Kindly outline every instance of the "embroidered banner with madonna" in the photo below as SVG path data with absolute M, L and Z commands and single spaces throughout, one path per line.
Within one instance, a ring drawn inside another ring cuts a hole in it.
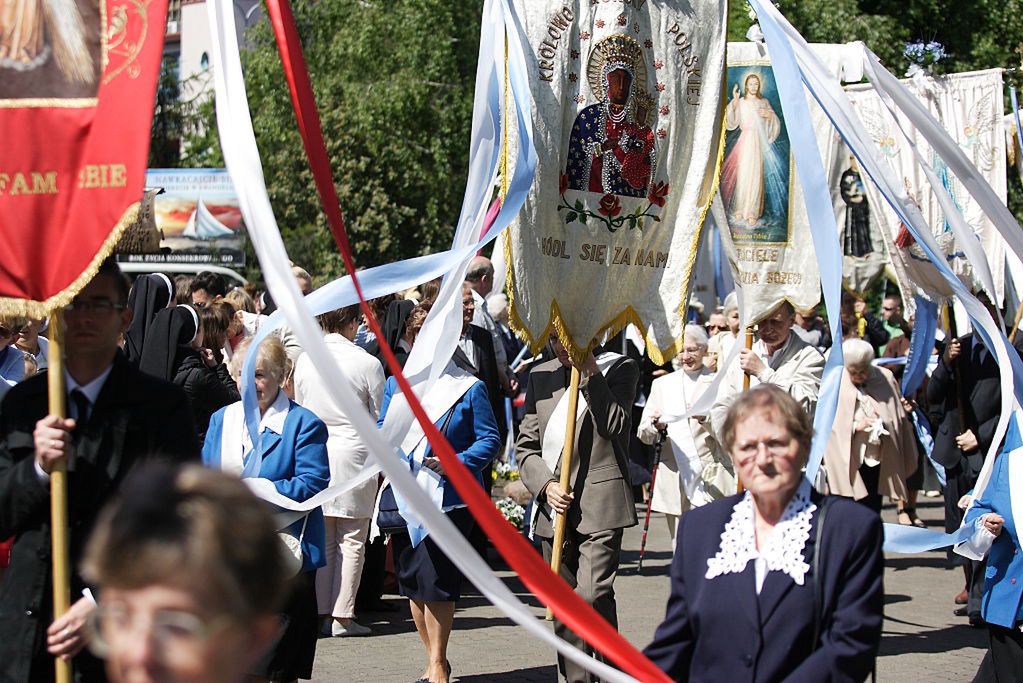
M 725 4 L 703 0 L 694 3 L 592 0 L 574 2 L 517 0 L 516 9 L 523 20 L 520 35 L 509 37 L 526 43 L 539 164 L 526 204 L 511 228 L 505 243 L 513 325 L 538 349 L 553 328 L 577 357 L 599 342 L 603 333 L 616 331 L 632 321 L 645 333 L 651 357 L 658 361 L 674 356 L 681 342 L 689 286 L 703 221 L 716 183 L 722 141 L 720 112 L 725 40 Z

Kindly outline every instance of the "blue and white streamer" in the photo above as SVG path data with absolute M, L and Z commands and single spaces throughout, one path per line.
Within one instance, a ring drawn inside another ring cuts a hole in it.
M 344 374 L 327 348 L 307 302 L 291 274 L 288 257 L 269 202 L 248 108 L 235 31 L 233 7 L 226 2 L 209 2 L 207 6 L 212 30 L 217 114 L 225 160 L 239 194 L 239 200 L 251 238 L 272 295 L 315 366 L 325 375 L 327 391 L 361 434 L 371 454 L 399 492 L 422 519 L 441 548 L 492 603 L 535 637 L 602 679 L 618 683 L 632 683 L 635 679 L 593 658 L 553 634 L 491 571 L 463 536 L 419 487 L 392 445 L 387 442 L 350 388 Z M 509 71 L 516 102 L 528 102 L 528 91 L 524 86 L 525 57 L 518 42 L 509 39 Z M 484 10 L 484 30 L 506 26 L 511 33 L 516 20 L 507 0 L 487 0 Z M 520 113 L 518 122 L 527 163 L 532 147 L 532 130 Z M 335 303 L 332 308 L 354 302 Z
M 779 48 L 791 54 L 798 53 L 801 65 L 800 73 L 805 84 L 827 114 L 861 165 L 962 302 L 987 348 L 995 354 L 1002 373 L 1002 416 L 995 433 L 991 450 L 977 483 L 978 494 L 986 486 L 997 449 L 1005 433 L 1009 416 L 1018 405 L 1023 381 L 1013 383 L 1013 376 L 1023 378 L 1023 363 L 988 312 L 950 270 L 919 211 L 907 197 L 900 181 L 880 158 L 870 138 L 855 115 L 842 88 L 826 71 L 809 49 L 805 41 L 771 3 L 751 0 L 763 28 L 783 33 L 786 39 L 779 44 Z M 1015 223 L 1010 214 L 975 171 L 957 146 L 910 94 L 906 92 L 894 77 L 880 66 L 875 57 L 865 49 L 867 70 L 873 84 L 883 98 L 898 105 L 962 181 L 1018 255 L 1023 244 L 1023 234 L 1007 235 L 1007 225 Z M 921 530 L 898 530 L 900 539 L 906 533 L 934 539 L 940 535 L 942 546 L 958 542 L 956 536 Z M 908 544 L 888 545 L 887 549 L 915 552 Z

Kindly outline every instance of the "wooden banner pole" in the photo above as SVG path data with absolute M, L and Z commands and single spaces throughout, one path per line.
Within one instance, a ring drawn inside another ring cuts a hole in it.
M 753 340 L 753 326 L 748 326 L 745 331 L 744 348 L 747 350 L 752 350 Z M 751 380 L 749 373 L 744 372 L 743 379 L 743 391 L 749 391 Z M 736 487 L 738 493 L 743 493 L 745 489 L 736 472 Z
M 574 366 L 571 371 L 570 385 L 568 389 L 568 404 L 565 439 L 561 457 L 560 487 L 567 493 L 571 493 L 571 472 L 575 438 L 579 387 L 581 376 L 579 369 Z M 566 532 L 567 514 L 557 514 L 555 522 L 554 538 L 552 547 L 551 568 L 556 575 L 560 574 Z M 553 613 L 548 607 L 546 615 L 547 621 L 553 621 Z
M 1017 307 L 1015 314 L 1014 322 L 1009 338 L 1010 343 L 1015 343 L 1015 338 L 1021 323 L 1021 318 L 1023 318 L 1023 301 L 1021 301 Z
M 53 616 L 55 620 L 66 614 L 70 607 L 70 575 L 67 466 L 66 460 L 54 467 L 50 477 Z M 48 385 L 49 413 L 62 418 L 66 417 L 66 391 L 64 369 L 64 309 L 56 309 L 51 316 L 49 330 L 48 368 L 47 374 Z M 56 683 L 72 683 L 71 662 L 57 658 L 55 662 Z

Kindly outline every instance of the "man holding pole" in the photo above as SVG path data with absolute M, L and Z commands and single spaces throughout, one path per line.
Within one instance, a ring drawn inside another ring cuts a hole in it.
M 753 380 L 753 386 L 759 383 L 774 384 L 789 393 L 812 418 L 815 410 L 825 363 L 823 355 L 791 330 L 795 320 L 795 309 L 786 300 L 758 324 L 758 339 L 751 347 L 740 350 L 738 367 L 728 368 L 731 376 L 725 379 L 729 386 L 723 387 L 720 397 L 711 412 L 711 420 L 716 432 L 720 431 L 720 427 L 729 408 L 741 390 L 743 377 L 747 375 Z
M 161 457 L 176 461 L 197 460 L 199 455 L 192 415 L 183 392 L 177 387 L 140 373 L 122 356 L 117 343 L 131 321 L 131 310 L 126 308 L 128 286 L 115 261 L 109 258 L 64 311 L 66 347 L 65 377 L 69 420 L 53 415 L 48 405 L 46 372 L 13 387 L 0 404 L 0 537 L 16 536 L 0 602 L 0 682 L 51 681 L 54 676 L 53 655 L 73 660 L 75 681 L 105 681 L 102 663 L 81 651 L 86 644 L 85 622 L 95 605 L 75 567 L 99 510 L 114 494 L 127 472 L 144 458 Z M 71 609 L 51 624 L 53 611 L 51 587 L 50 500 L 51 472 L 65 461 L 68 466 L 71 573 Z M 51 356 L 49 372 L 59 372 L 61 358 Z
M 543 552 L 548 561 L 555 555 L 556 518 L 564 516 L 566 528 L 561 556 L 560 575 L 613 626 L 617 627 L 614 582 L 618 567 L 624 529 L 638 523 L 628 473 L 628 447 L 631 430 L 631 409 L 640 373 L 636 362 L 615 354 L 602 354 L 598 359 L 588 352 L 582 364 L 575 361 L 553 333 L 549 342 L 555 358 L 535 366 L 529 374 L 523 417 L 516 446 L 522 483 L 536 496 L 531 530 L 542 539 Z M 559 669 L 569 683 L 592 681 L 590 673 L 559 656 Z M 559 636 L 587 651 L 586 643 L 557 621 L 554 629 Z M 578 376 L 578 400 L 574 416 L 570 414 L 571 384 L 577 380 L 570 375 Z M 563 450 L 570 457 L 566 487 L 561 480 Z M 565 449 L 566 440 L 575 447 Z

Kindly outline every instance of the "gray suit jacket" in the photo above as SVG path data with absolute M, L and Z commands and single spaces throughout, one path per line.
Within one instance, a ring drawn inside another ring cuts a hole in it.
M 588 403 L 581 421 L 577 422 L 571 480 L 575 498 L 568 512 L 568 528 L 583 534 L 634 526 L 637 520 L 627 465 L 629 439 L 631 432 L 631 410 L 639 378 L 639 368 L 635 361 L 622 357 L 604 375 L 597 374 L 584 381 L 580 388 Z M 536 496 L 548 482 L 559 479 L 560 465 L 554 473 L 542 459 L 542 443 L 550 417 L 569 384 L 570 372 L 556 358 L 533 367 L 529 375 L 525 403 L 525 414 L 520 426 L 516 449 L 521 478 L 525 486 Z M 545 538 L 554 537 L 550 509 L 545 500 L 537 500 L 541 507 L 537 520 L 535 534 Z

